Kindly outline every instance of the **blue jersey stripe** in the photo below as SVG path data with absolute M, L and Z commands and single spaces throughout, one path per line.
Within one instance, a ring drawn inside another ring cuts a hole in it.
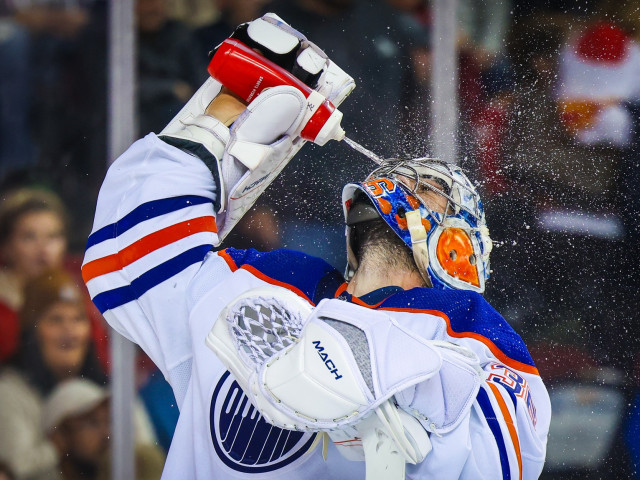
M 517 399 L 514 392 L 511 389 L 507 388 L 499 382 L 497 381 L 496 381 L 491 382 L 500 388 L 498 389 L 500 389 L 508 394 L 513 404 L 515 412 L 516 410 L 517 412 Z
M 482 411 L 495 438 L 499 453 L 503 480 L 510 480 L 510 467 L 506 447 L 498 420 L 492 406 L 487 392 L 482 388 L 480 388 L 477 397 L 477 401 Z
M 100 293 L 93 298 L 93 301 L 102 314 L 106 311 L 123 305 L 138 298 L 152 288 L 182 271 L 194 263 L 201 262 L 207 253 L 211 249 L 211 245 L 206 244 L 198 246 L 186 251 L 167 261 L 151 269 L 132 281 L 130 285 L 123 286 L 115 289 Z
M 140 205 L 117 222 L 108 225 L 91 234 L 87 242 L 86 249 L 91 247 L 106 240 L 114 238 L 132 228 L 136 225 L 146 220 L 188 207 L 213 202 L 208 198 L 199 196 L 189 195 L 151 201 Z

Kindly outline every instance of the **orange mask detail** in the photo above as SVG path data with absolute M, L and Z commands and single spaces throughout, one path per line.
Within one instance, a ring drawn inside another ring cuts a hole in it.
M 395 186 L 390 180 L 385 178 L 382 178 L 369 181 L 364 183 L 370 190 L 372 194 L 376 197 L 383 195 L 385 191 L 390 192 L 394 191 Z
M 436 248 L 436 252 L 438 260 L 446 272 L 452 276 L 480 288 L 478 273 L 476 265 L 471 263 L 470 258 L 474 253 L 473 247 L 470 238 L 464 230 L 457 228 L 448 228 L 443 231 L 438 240 L 438 244 Z
M 415 197 L 411 196 L 407 196 L 407 199 L 409 203 L 413 209 L 418 209 L 420 205 L 420 203 Z
M 382 212 L 387 215 L 392 212 L 392 207 L 391 203 L 383 198 L 378 198 L 378 203 Z

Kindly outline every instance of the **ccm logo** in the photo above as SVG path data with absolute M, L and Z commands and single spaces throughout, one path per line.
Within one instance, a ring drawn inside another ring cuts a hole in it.
M 325 364 L 329 371 L 334 375 L 336 380 L 337 380 L 343 377 L 339 374 L 337 368 L 334 363 L 329 357 L 327 353 L 324 353 L 324 347 L 320 346 L 321 341 L 312 341 L 319 356 Z

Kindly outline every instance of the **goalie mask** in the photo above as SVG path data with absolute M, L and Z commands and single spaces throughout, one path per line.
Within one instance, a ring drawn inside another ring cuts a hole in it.
M 382 218 L 412 251 L 414 260 L 426 284 L 439 289 L 464 289 L 483 293 L 485 286 L 485 281 L 489 276 L 489 255 L 492 247 L 481 201 L 475 188 L 460 168 L 454 165 L 427 158 L 406 160 L 392 159 L 386 160 L 361 183 L 348 184 L 344 187 L 342 199 L 345 216 L 349 268 L 354 272 L 358 267 L 355 253 L 358 247 L 351 228 L 356 224 Z

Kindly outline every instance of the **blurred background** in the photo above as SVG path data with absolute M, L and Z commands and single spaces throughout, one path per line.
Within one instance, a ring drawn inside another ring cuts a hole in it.
M 492 272 L 485 296 L 525 340 L 550 391 L 553 413 L 544 479 L 640 479 L 640 341 L 640 245 L 640 0 L 457 0 L 456 14 L 456 157 L 443 159 L 461 164 L 480 188 L 493 241 Z M 113 374 L 108 326 L 91 303 L 80 279 L 80 266 L 100 184 L 108 167 L 109 3 L 101 0 L 0 0 L 0 479 L 110 478 L 109 379 Z M 382 156 L 427 156 L 434 152 L 434 7 L 429 0 L 135 0 L 135 126 L 132 139 L 161 130 L 207 77 L 208 54 L 240 24 L 271 10 L 318 43 L 359 85 L 342 107 L 346 135 Z M 340 142 L 322 147 L 307 144 L 224 244 L 243 248 L 294 248 L 323 257 L 340 270 L 346 267 L 340 193 L 344 183 L 363 178 L 375 165 Z M 135 478 L 158 478 L 178 414 L 169 386 L 144 354 L 135 354 Z

